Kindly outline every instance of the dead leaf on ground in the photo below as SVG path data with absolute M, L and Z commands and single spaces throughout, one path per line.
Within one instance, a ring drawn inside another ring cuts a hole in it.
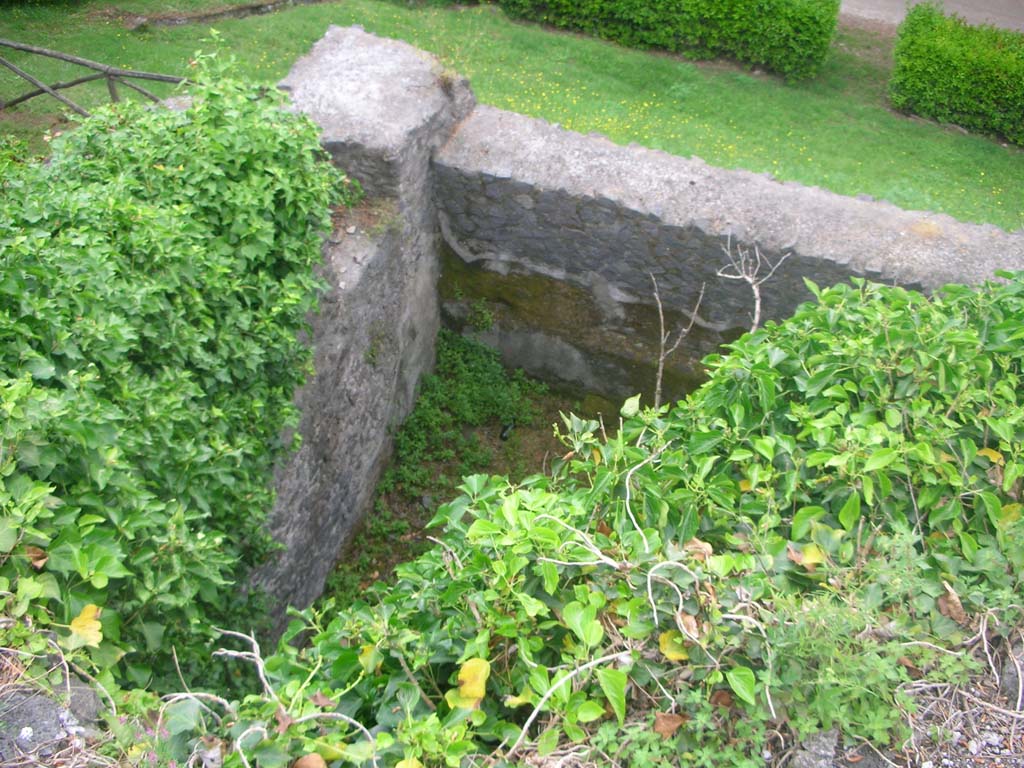
M 310 698 L 310 701 L 315 705 L 319 707 L 333 709 L 337 707 L 337 703 L 326 697 L 323 693 L 319 691 Z
M 655 714 L 655 721 L 653 727 L 654 731 L 666 739 L 671 738 L 680 727 L 686 722 L 686 718 L 677 714 L 660 712 Z
M 906 669 L 910 678 L 916 680 L 923 677 L 923 671 L 911 660 L 907 656 L 902 656 L 896 661 Z
M 692 538 L 684 544 L 683 550 L 688 553 L 696 560 L 700 562 L 706 562 L 709 557 L 713 554 L 713 548 L 709 543 L 702 541 L 697 538 Z
M 680 611 L 677 616 L 680 627 L 684 635 L 690 640 L 700 643 L 701 637 L 700 627 L 696 617 L 687 613 Z
M 299 758 L 292 764 L 292 768 L 327 768 L 327 764 L 323 757 L 316 753 L 309 753 Z
M 715 706 L 725 709 L 731 709 L 733 705 L 734 701 L 732 694 L 728 691 L 723 689 L 718 689 L 711 694 L 710 703 Z
M 37 570 L 41 570 L 45 565 L 48 560 L 48 556 L 44 550 L 36 546 L 27 546 L 25 549 L 30 565 Z
M 279 707 L 275 714 L 275 718 L 278 724 L 274 729 L 277 734 L 284 734 L 294 721 L 294 720 L 284 709 Z M 311 768 L 308 764 L 305 768 Z
M 947 582 L 943 581 L 942 583 L 946 593 L 938 598 L 937 602 L 940 613 L 945 616 L 951 619 L 958 624 L 964 624 L 967 620 L 967 615 L 957 594 Z

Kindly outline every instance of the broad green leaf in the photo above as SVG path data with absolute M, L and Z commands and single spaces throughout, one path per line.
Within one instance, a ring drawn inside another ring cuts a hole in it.
M 838 517 L 840 524 L 848 531 L 852 531 L 860 519 L 861 515 L 861 499 L 858 491 L 853 491 L 848 498 L 839 512 Z
M 604 716 L 605 712 L 604 708 L 598 703 L 592 700 L 588 700 L 582 704 L 576 712 L 576 716 L 577 722 L 584 723 L 588 723 L 598 719 Z
M 12 551 L 17 544 L 19 533 L 19 526 L 14 519 L 8 517 L 4 517 L 0 519 L 0 553 L 6 554 Z
M 559 728 L 549 728 L 538 739 L 536 745 L 536 750 L 539 757 L 544 757 L 550 754 L 557 748 L 561 732 Z
M 755 691 L 755 677 L 753 671 L 749 668 L 742 665 L 726 671 L 726 679 L 730 687 L 737 697 L 751 706 L 756 706 Z
M 807 506 L 798 510 L 793 519 L 791 530 L 791 538 L 795 541 L 800 541 L 805 539 L 810 530 L 811 523 L 821 518 L 826 514 L 826 510 L 820 506 Z
M 871 472 L 886 468 L 899 458 L 899 453 L 896 449 L 890 448 L 884 448 L 878 450 L 871 454 L 865 463 L 864 468 L 864 472 Z
M 187 697 L 173 702 L 165 710 L 165 724 L 171 735 L 190 732 L 196 730 L 200 724 L 202 708 L 198 699 Z
M 548 595 L 553 595 L 558 587 L 559 579 L 557 567 L 554 563 L 544 562 L 540 564 L 543 583 L 543 588 Z
M 626 713 L 626 690 L 628 679 L 626 672 L 618 669 L 601 667 L 597 670 L 596 675 L 602 690 L 618 720 L 620 727 L 623 725 Z

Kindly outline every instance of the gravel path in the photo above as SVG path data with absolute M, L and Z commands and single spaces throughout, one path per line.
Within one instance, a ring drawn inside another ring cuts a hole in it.
M 972 24 L 986 23 L 1005 28 L 1024 31 L 1024 0 L 944 0 L 943 4 L 946 11 L 954 13 L 963 17 Z M 902 20 L 906 12 L 907 0 L 842 0 L 841 10 L 845 14 L 875 21 L 897 24 Z

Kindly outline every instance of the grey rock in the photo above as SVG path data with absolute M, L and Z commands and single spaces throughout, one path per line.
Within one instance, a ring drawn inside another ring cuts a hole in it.
M 84 730 L 72 712 L 53 697 L 42 692 L 25 688 L 7 688 L 0 698 L 0 765 L 21 764 L 23 755 L 34 755 L 39 764 L 46 764 L 47 758 L 68 747 L 71 739 Z
M 1024 668 L 1024 645 L 1017 643 L 1012 645 L 1000 671 L 1000 692 L 1009 703 L 1011 709 L 1020 706 L 1024 706 L 1024 692 L 1019 672 Z
M 434 58 L 406 44 L 369 35 L 360 29 L 331 27 L 309 54 L 298 61 L 280 86 L 290 94 L 294 109 L 308 113 L 321 128 L 322 142 L 339 165 L 357 177 L 369 193 L 389 198 L 398 221 L 377 236 L 349 226 L 345 236 L 325 242 L 322 273 L 330 287 L 322 298 L 320 313 L 312 319 L 315 374 L 295 396 L 301 413 L 302 448 L 279 467 L 276 476 L 277 501 L 268 521 L 269 532 L 284 547 L 253 575 L 251 583 L 268 591 L 276 631 L 284 630 L 287 606 L 305 607 L 321 594 L 325 580 L 354 529 L 371 507 L 373 490 L 391 452 L 393 429 L 410 411 L 420 376 L 433 366 L 439 311 L 436 288 L 439 270 L 438 237 L 430 168 L 431 156 L 473 106 L 474 98 L 466 82 L 445 72 Z
M 835 762 L 836 750 L 838 742 L 838 732 L 834 729 L 814 734 L 803 741 L 790 762 L 791 768 L 833 768 Z

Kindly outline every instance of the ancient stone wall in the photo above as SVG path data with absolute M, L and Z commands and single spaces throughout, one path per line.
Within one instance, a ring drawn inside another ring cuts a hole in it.
M 435 157 L 435 182 L 442 229 L 449 246 L 471 270 L 455 265 L 445 273 L 458 274 L 458 291 L 443 288 L 449 315 L 458 320 L 466 303 L 486 299 L 499 322 L 481 336 L 502 348 L 508 362 L 545 375 L 554 367 L 543 349 L 561 345 L 558 360 L 575 361 L 571 348 L 592 366 L 561 365 L 563 378 L 616 397 L 649 388 L 658 350 L 651 275 L 676 326 L 685 323 L 704 290 L 693 332 L 669 364 L 682 386 L 700 377 L 700 358 L 750 327 L 754 301 L 749 284 L 719 276 L 735 271 L 726 252 L 763 255 L 760 278 L 782 263 L 761 289 L 764 319 L 782 319 L 811 295 L 803 279 L 825 286 L 856 276 L 931 290 L 949 282 L 975 283 L 992 277 L 997 269 L 1024 268 L 1024 233 L 1010 235 L 995 227 L 964 224 L 944 215 L 905 211 L 883 202 L 847 197 L 753 173 L 714 168 L 695 158 L 682 158 L 635 146 L 623 147 L 598 136 L 582 136 L 532 118 L 480 105 Z M 563 301 L 525 300 L 520 284 L 528 274 L 575 286 L 591 296 L 590 312 L 564 312 Z
M 268 528 L 284 548 L 254 576 L 254 581 L 272 596 L 271 610 L 280 631 L 288 605 L 305 606 L 319 596 L 345 542 L 373 504 L 373 490 L 390 452 L 393 432 L 411 409 L 419 379 L 433 364 L 439 312 L 436 288 L 439 273 L 438 238 L 430 174 L 431 155 L 472 107 L 472 95 L 465 83 L 443 80 L 435 60 L 403 43 L 376 38 L 356 28 L 331 28 L 308 55 L 298 62 L 280 86 L 290 94 L 293 107 L 310 115 L 322 128 L 322 142 L 338 164 L 362 183 L 368 199 L 354 211 L 340 212 L 324 249 L 322 274 L 328 285 L 313 323 L 315 374 L 299 392 L 301 449 L 276 473 L 277 501 Z
M 300 393 L 302 449 L 277 473 L 278 501 L 268 526 L 284 548 L 254 579 L 271 593 L 279 629 L 286 605 L 305 606 L 318 596 L 341 548 L 372 503 L 372 492 L 391 447 L 392 432 L 410 410 L 418 380 L 432 365 L 441 298 L 447 318 L 500 349 L 508 363 L 616 398 L 652 388 L 660 331 L 651 278 L 656 277 L 670 327 L 694 321 L 693 331 L 666 368 L 667 395 L 679 395 L 700 377 L 699 358 L 749 327 L 753 302 L 749 286 L 717 275 L 729 263 L 725 248 L 764 255 L 763 275 L 786 258 L 762 289 L 765 318 L 783 318 L 808 295 L 804 277 L 826 286 L 855 275 L 933 290 L 946 282 L 979 282 L 1000 268 L 1024 269 L 1024 235 L 800 186 L 745 172 L 716 169 L 702 162 L 565 131 L 541 121 L 483 106 L 475 107 L 467 82 L 449 77 L 434 59 L 405 44 L 334 26 L 282 83 L 294 104 L 321 125 L 324 145 L 339 165 L 364 184 L 371 200 L 341 221 L 326 246 L 323 273 L 330 286 L 314 324 L 316 374 Z

